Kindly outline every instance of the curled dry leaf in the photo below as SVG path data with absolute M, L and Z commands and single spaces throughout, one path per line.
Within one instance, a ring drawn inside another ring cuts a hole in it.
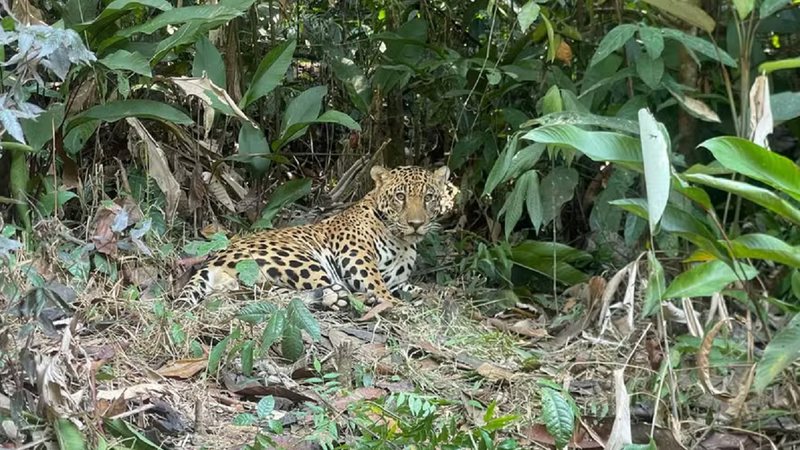
M 669 91 L 677 101 L 692 115 L 704 121 L 719 123 L 721 122 L 718 115 L 706 104 L 700 100 L 685 96 L 672 90 Z
M 556 51 L 556 59 L 569 66 L 572 60 L 573 54 L 571 47 L 562 39 L 560 42 Z
M 480 375 L 488 380 L 495 382 L 510 382 L 514 376 L 512 372 L 508 370 L 487 362 L 477 367 L 476 372 Z
M 236 212 L 235 204 L 227 192 L 224 186 L 215 175 L 214 177 L 210 172 L 203 172 L 203 179 L 208 185 L 208 191 L 219 203 L 231 212 Z
M 148 166 L 148 175 L 154 179 L 166 198 L 166 216 L 168 223 L 174 219 L 182 192 L 179 184 L 170 170 L 166 156 L 163 150 L 138 119 L 134 118 L 126 118 L 127 122 L 139 137 L 144 146 L 147 154 Z
M 103 400 L 112 401 L 121 398 L 125 400 L 130 400 L 136 398 L 141 398 L 145 399 L 149 398 L 154 394 L 163 394 L 168 392 L 166 387 L 157 383 L 144 383 L 119 389 L 109 390 L 97 390 L 97 398 Z
M 165 377 L 177 378 L 182 379 L 187 379 L 206 369 L 208 361 L 208 357 L 203 358 L 185 359 L 176 361 L 159 369 L 157 373 Z
M 624 369 L 614 370 L 613 375 L 615 390 L 615 417 L 613 426 L 605 447 L 606 449 L 615 450 L 620 450 L 626 445 L 632 443 L 632 436 L 630 414 L 630 399 L 625 385 L 624 376 Z
M 747 397 L 750 392 L 755 376 L 756 364 L 751 364 L 742 380 L 736 395 L 729 401 L 724 413 L 727 418 L 732 419 L 739 419 L 743 413 Z
M 729 393 L 716 389 L 711 382 L 710 377 L 709 354 L 713 344 L 714 339 L 718 333 L 720 329 L 727 321 L 719 321 L 705 335 L 697 354 L 696 358 L 698 373 L 702 386 L 711 394 L 718 398 L 727 399 L 732 398 Z
M 170 80 L 188 95 L 192 95 L 197 97 L 209 107 L 214 107 L 226 114 L 231 115 L 249 123 L 254 127 L 258 129 L 258 125 L 254 122 L 239 108 L 237 104 L 224 89 L 217 86 L 207 77 L 173 77 Z M 212 94 L 215 98 L 212 99 Z
M 767 137 L 773 132 L 773 119 L 770 100 L 769 84 L 768 77 L 762 74 L 757 77 L 751 88 L 749 97 L 750 105 L 750 140 L 758 145 L 766 148 L 768 145 Z

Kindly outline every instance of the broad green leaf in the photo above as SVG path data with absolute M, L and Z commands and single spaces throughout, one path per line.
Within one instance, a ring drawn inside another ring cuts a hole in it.
M 792 274 L 790 279 L 791 289 L 794 296 L 798 299 L 800 299 L 800 270 L 795 269 Z
M 265 355 L 269 348 L 282 337 L 286 321 L 286 313 L 282 310 L 277 310 L 270 318 L 265 328 L 261 338 L 261 343 L 260 352 Z
M 544 223 L 544 212 L 539 188 L 540 184 L 537 172 L 532 170 L 527 173 L 531 173 L 530 178 L 527 183 L 526 207 L 532 224 L 535 231 L 538 231 Z
M 298 327 L 298 328 L 306 331 L 315 342 L 321 339 L 320 328 L 319 324 L 313 315 L 309 311 L 300 299 L 293 299 L 289 304 L 287 308 L 287 321 L 289 325 Z
M 715 61 L 718 61 L 725 65 L 732 67 L 737 67 L 736 61 L 725 51 L 706 40 L 696 36 L 690 35 L 679 30 L 670 28 L 661 28 L 664 37 L 675 40 L 683 45 L 687 48 L 703 55 Z
M 701 8 L 687 1 L 675 0 L 644 0 L 645 2 L 658 8 L 669 14 L 674 16 L 684 21 L 689 24 L 697 27 L 710 34 L 715 29 L 715 22 L 713 18 Z
M 800 68 L 800 57 L 795 58 L 791 58 L 778 60 L 766 61 L 760 64 L 758 68 L 759 73 L 764 73 L 769 74 L 775 71 L 786 70 L 795 70 Z
M 133 425 L 122 419 L 104 419 L 104 428 L 112 435 L 125 442 L 125 448 L 139 450 L 161 450 L 162 446 L 155 444 L 149 439 Z
M 169 25 L 181 24 L 192 21 L 208 21 L 227 22 L 243 14 L 243 11 L 217 4 L 219 5 L 195 5 L 172 9 L 165 11 L 146 22 L 136 26 L 119 31 L 118 35 L 124 37 L 129 37 L 138 33 L 151 34 L 156 31 Z
M 226 68 L 222 57 L 219 51 L 206 36 L 202 36 L 195 44 L 195 53 L 192 65 L 192 77 L 202 77 L 204 73 L 215 85 L 224 89 L 226 86 Z
M 214 346 L 209 354 L 207 369 L 208 373 L 213 375 L 217 373 L 220 367 L 220 363 L 225 353 L 230 340 L 230 335 L 219 342 Z
M 172 51 L 182 46 L 194 43 L 199 39 L 207 34 L 211 30 L 223 25 L 227 21 L 223 20 L 209 20 L 205 21 L 193 21 L 183 24 L 172 34 L 159 42 L 150 61 L 151 66 L 155 66 L 159 62 Z
M 91 22 L 83 24 L 75 24 L 74 29 L 79 33 L 89 28 L 96 30 L 103 30 L 117 20 L 135 9 L 143 9 L 147 7 L 163 11 L 172 10 L 172 6 L 167 0 L 114 0 L 104 8 L 100 15 Z
M 129 52 L 125 50 L 119 50 L 99 60 L 100 63 L 112 70 L 125 70 L 148 77 L 152 77 L 152 73 L 149 62 L 140 52 Z
M 761 4 L 759 10 L 759 18 L 763 20 L 770 16 L 776 12 L 784 8 L 791 6 L 792 2 L 791 0 L 764 0 Z
M 602 116 L 589 113 L 566 111 L 546 115 L 535 119 L 523 125 L 524 126 L 536 124 L 542 125 L 543 127 L 555 125 L 582 125 L 597 126 L 636 135 L 639 133 L 639 126 L 636 121 L 615 117 Z
M 569 403 L 559 391 L 544 386 L 540 391 L 542 411 L 542 418 L 547 430 L 554 439 L 557 448 L 565 448 L 571 439 L 574 431 L 574 414 L 572 408 Z
M 518 140 L 519 134 L 514 134 L 508 141 L 505 147 L 496 160 L 486 180 L 482 196 L 486 196 L 492 193 L 499 183 L 505 179 L 506 174 L 517 151 Z
M 752 185 L 748 183 L 724 178 L 711 176 L 704 174 L 697 173 L 681 175 L 686 180 L 708 186 L 735 194 L 766 208 L 773 212 L 800 226 L 800 210 L 787 201 L 770 191 L 766 189 Z
M 771 95 L 770 102 L 773 118 L 776 123 L 788 121 L 800 116 L 800 92 L 781 92 Z
M 661 126 L 647 109 L 639 110 L 640 136 L 643 155 L 643 161 L 647 196 L 648 216 L 651 234 L 654 233 L 668 202 L 671 186 L 671 168 L 668 151 L 668 145 Z
M 659 58 L 664 48 L 664 41 L 661 30 L 658 28 L 650 27 L 642 24 L 639 28 L 639 35 L 648 54 L 652 58 Z
M 275 304 L 266 302 L 259 302 L 247 305 L 240 309 L 236 316 L 240 320 L 253 324 L 263 323 L 272 317 L 272 316 L 278 309 Z
M 250 413 L 241 413 L 237 415 L 232 419 L 232 425 L 237 426 L 251 426 L 256 422 L 257 418 L 256 416 Z
M 504 205 L 499 215 L 504 215 L 505 219 L 504 224 L 504 228 L 506 239 L 508 238 L 521 217 L 525 203 L 525 199 L 528 191 L 528 185 L 532 171 L 524 173 L 515 183 L 513 190 L 507 197 Z
M 361 131 L 360 125 L 348 115 L 336 110 L 328 110 L 316 119 L 304 122 L 295 123 L 288 127 L 279 139 L 275 141 L 271 144 L 271 148 L 276 151 L 283 147 L 287 143 L 301 136 L 309 125 L 323 123 L 331 123 L 343 125 L 352 130 Z
M 272 194 L 269 202 L 262 211 L 260 219 L 254 224 L 254 228 L 268 228 L 272 226 L 272 220 L 280 210 L 284 206 L 301 198 L 311 192 L 311 179 L 295 179 L 288 181 L 276 189 Z
M 711 200 L 706 191 L 701 188 L 689 185 L 684 179 L 677 175 L 674 175 L 672 186 L 674 190 L 696 203 L 705 211 L 708 212 L 712 211 L 713 207 Z
M 55 135 L 55 131 L 60 128 L 64 120 L 64 103 L 53 103 L 42 113 L 33 119 L 21 119 L 20 124 L 24 133 L 27 143 L 32 149 L 37 151 L 43 148 L 45 144 L 51 141 Z
M 332 56 L 331 65 L 333 73 L 344 85 L 352 102 L 361 113 L 366 114 L 369 112 L 369 108 L 372 98 L 372 91 L 370 82 L 361 68 L 357 66 L 353 60 L 342 56 Z
M 158 120 L 183 125 L 189 125 L 194 122 L 185 114 L 181 111 L 165 103 L 149 100 L 132 99 L 134 100 L 125 100 L 115 101 L 95 106 L 75 116 L 67 125 L 65 130 L 65 134 L 80 124 L 95 120 L 99 120 L 108 122 L 112 122 L 129 117 L 133 117 Z
M 543 114 L 548 114 L 557 113 L 563 111 L 563 104 L 561 96 L 560 90 L 557 85 L 552 85 L 548 90 L 542 100 L 542 108 Z
M 715 260 L 697 265 L 677 276 L 665 291 L 663 297 L 665 299 L 683 297 L 699 297 L 710 296 L 721 291 L 732 282 L 740 280 L 740 275 L 745 280 L 750 280 L 758 275 L 758 270 L 746 264 L 739 264 L 740 269 L 738 276 L 730 266 L 722 261 Z
M 562 206 L 572 199 L 576 187 L 578 182 L 578 174 L 575 169 L 563 166 L 556 167 L 542 179 L 540 187 L 541 205 L 543 216 L 543 224 L 547 225 L 556 218 L 560 216 Z
M 647 444 L 625 444 L 621 450 L 659 450 L 653 438 L 650 438 L 650 442 Z
M 214 233 L 209 239 L 208 241 L 191 241 L 184 246 L 184 252 L 193 256 L 202 256 L 227 248 L 229 241 L 225 235 L 221 233 Z
M 49 216 L 53 214 L 56 208 L 60 208 L 70 200 L 79 197 L 74 192 L 62 190 L 52 191 L 43 194 L 39 200 L 38 209 L 43 216 Z
M 791 321 L 778 332 L 767 345 L 761 359 L 757 364 L 754 381 L 754 388 L 757 393 L 762 393 L 767 386 L 785 369 L 795 362 L 800 356 L 800 313 L 793 317 Z
M 733 0 L 733 3 L 736 10 L 740 19 L 743 20 L 747 18 L 753 10 L 755 5 L 755 0 Z
M 642 311 L 643 317 L 648 317 L 654 314 L 660 310 L 661 302 L 666 286 L 664 271 L 660 261 L 656 258 L 655 254 L 652 250 L 648 252 L 648 264 L 649 268 L 648 281 L 644 298 L 644 305 Z
M 53 425 L 60 450 L 82 450 L 87 449 L 85 437 L 76 425 L 67 418 L 57 418 Z
M 775 237 L 764 234 L 746 234 L 738 237 L 730 242 L 735 257 L 740 258 L 747 258 L 767 260 L 793 267 L 800 268 L 800 247 L 794 247 Z
M 254 342 L 251 340 L 247 340 L 244 344 L 241 351 L 241 360 L 242 372 L 244 376 L 248 377 L 252 375 L 254 359 Z
M 587 263 L 591 262 L 593 258 L 591 254 L 567 245 L 550 241 L 543 241 L 525 240 L 513 248 L 513 251 L 523 254 L 529 258 L 555 258 L 569 262 L 580 263 Z
M 724 166 L 739 173 L 762 182 L 779 190 L 800 201 L 800 167 L 792 161 L 787 158 L 763 148 L 746 139 L 734 137 L 716 137 L 703 142 L 700 146 L 709 149 L 717 160 Z
M 511 257 L 514 264 L 541 274 L 556 280 L 561 283 L 568 285 L 574 285 L 585 281 L 590 277 L 573 266 L 571 262 L 580 263 L 592 258 L 586 253 L 562 244 L 554 244 L 549 242 L 526 241 L 512 248 Z
M 245 259 L 236 263 L 235 269 L 239 278 L 245 286 L 252 287 L 255 285 L 259 278 L 260 274 L 260 268 L 254 259 Z
M 517 16 L 517 20 L 519 24 L 522 33 L 526 33 L 531 24 L 538 18 L 540 10 L 539 5 L 533 0 L 529 0 L 521 9 Z
M 256 411 L 259 418 L 264 419 L 273 412 L 275 404 L 275 400 L 272 395 L 268 395 L 261 398 L 257 404 Z
M 239 133 L 238 140 L 238 151 L 240 155 L 246 159 L 256 173 L 261 174 L 265 173 L 270 164 L 270 160 L 263 156 L 271 153 L 271 149 L 262 130 L 254 127 L 248 123 L 242 123 Z
M 653 58 L 643 53 L 636 62 L 637 73 L 644 83 L 651 89 L 657 89 L 659 86 L 664 73 L 664 63 L 662 58 Z
M 301 136 L 305 133 L 306 126 L 302 126 L 300 130 L 294 131 L 290 130 L 291 126 L 297 124 L 305 124 L 313 121 L 319 117 L 322 105 L 322 101 L 327 92 L 327 87 L 323 86 L 317 86 L 306 90 L 293 99 L 288 105 L 283 116 L 282 124 L 280 134 L 282 143 L 288 142 Z
M 284 328 L 283 337 L 281 341 L 281 349 L 284 357 L 291 361 L 296 361 L 304 354 L 304 346 L 300 329 L 288 322 Z
M 506 182 L 519 176 L 526 171 L 531 169 L 539 160 L 546 149 L 546 145 L 539 143 L 534 143 L 516 152 L 512 159 L 509 167 L 501 182 L 501 183 Z
M 522 138 L 542 143 L 567 145 L 577 149 L 592 160 L 602 162 L 606 161 L 619 163 L 638 171 L 642 171 L 642 157 L 640 144 L 638 140 L 629 136 L 611 132 L 592 132 L 584 130 L 572 125 L 555 125 L 543 127 L 533 130 L 522 136 Z
M 593 56 L 589 65 L 591 67 L 607 57 L 612 53 L 624 46 L 627 41 L 631 39 L 637 30 L 637 25 L 633 24 L 621 24 L 610 30 L 600 42 L 598 47 Z
M 239 105 L 243 108 L 269 93 L 281 83 L 291 62 L 296 45 L 296 41 L 292 39 L 285 42 L 277 46 L 267 53 L 260 63 L 253 78 L 252 83 L 244 94 Z

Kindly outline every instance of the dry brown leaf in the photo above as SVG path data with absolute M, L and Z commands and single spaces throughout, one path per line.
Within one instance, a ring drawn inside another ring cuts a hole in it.
M 701 384 L 708 392 L 718 398 L 727 399 L 732 398 L 729 393 L 716 389 L 713 385 L 710 379 L 709 353 L 710 353 L 714 340 L 720 329 L 727 321 L 719 321 L 705 335 L 696 355 L 697 368 Z
M 560 42 L 558 47 L 556 51 L 556 59 L 567 65 L 571 65 L 573 54 L 571 47 L 562 39 Z
M 43 18 L 42 12 L 39 9 L 32 5 L 29 0 L 15 0 L 12 5 L 12 12 L 18 21 L 27 25 L 47 25 Z
M 333 400 L 332 405 L 335 410 L 340 413 L 346 411 L 349 405 L 358 401 L 365 400 L 375 400 L 383 397 L 387 393 L 384 390 L 376 387 L 363 387 L 357 389 L 342 397 Z
M 618 369 L 613 371 L 613 375 L 615 392 L 615 415 L 614 424 L 607 440 L 605 448 L 612 450 L 620 450 L 626 445 L 632 443 L 632 438 L 630 412 L 630 399 L 625 385 L 624 374 L 624 369 Z
M 112 401 L 119 398 L 126 400 L 137 398 L 148 398 L 153 394 L 163 394 L 168 392 L 168 389 L 163 385 L 156 383 L 144 383 L 135 385 L 119 389 L 109 390 L 97 390 L 97 398 L 103 400 Z
M 523 336 L 534 338 L 543 338 L 549 336 L 546 329 L 540 326 L 533 319 L 523 319 L 511 324 L 497 318 L 486 319 L 488 324 L 502 331 L 513 332 Z
M 165 377 L 177 378 L 182 379 L 187 379 L 206 369 L 208 361 L 207 357 L 202 358 L 186 359 L 176 361 L 168 365 L 158 369 L 157 373 Z
M 771 108 L 768 76 L 762 74 L 757 77 L 751 88 L 749 97 L 750 105 L 750 140 L 762 147 L 768 147 L 768 137 L 773 131 L 773 118 Z
M 188 95 L 192 95 L 197 97 L 209 107 L 211 107 L 215 104 L 221 104 L 230 109 L 234 116 L 249 123 L 255 128 L 259 128 L 257 124 L 250 119 L 238 106 L 236 102 L 231 98 L 225 90 L 215 85 L 211 80 L 206 77 L 174 77 L 169 79 Z M 217 98 L 211 99 L 212 94 Z
M 477 367 L 476 372 L 480 375 L 488 380 L 496 382 L 510 382 L 514 376 L 512 372 L 506 369 L 502 368 L 490 363 L 486 362 Z
M 127 122 L 139 137 L 144 146 L 147 154 L 148 166 L 148 175 L 154 179 L 166 198 L 166 218 L 169 223 L 174 219 L 182 192 L 179 184 L 170 170 L 166 156 L 163 150 L 138 119 L 134 118 L 126 118 Z
M 209 172 L 203 172 L 203 180 L 208 184 L 208 192 L 223 206 L 227 209 L 232 212 L 236 211 L 235 205 L 225 188 L 216 176 L 214 176 Z
M 698 118 L 705 121 L 719 123 L 721 122 L 718 115 L 706 104 L 700 100 L 692 98 L 670 90 L 670 92 L 673 96 L 689 113 Z
M 754 378 L 756 365 L 752 364 L 743 378 L 735 396 L 728 402 L 728 405 L 725 411 L 725 416 L 731 419 L 739 419 L 744 411 L 747 397 L 750 392 Z

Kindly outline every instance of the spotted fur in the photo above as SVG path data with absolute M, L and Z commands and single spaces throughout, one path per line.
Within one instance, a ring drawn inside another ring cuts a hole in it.
M 458 189 L 448 181 L 450 171 L 445 167 L 432 171 L 417 167 L 401 167 L 389 170 L 377 165 L 369 171 L 376 187 L 362 199 L 341 213 L 314 224 L 265 231 L 249 235 L 232 242 L 228 248 L 212 256 L 186 285 L 178 298 L 179 302 L 198 303 L 214 292 L 231 290 L 238 288 L 236 264 L 244 260 L 253 259 L 260 269 L 260 284 L 293 291 L 320 291 L 318 298 L 324 307 L 335 309 L 347 306 L 347 292 L 365 292 L 367 302 L 389 303 L 401 292 L 416 294 L 420 290 L 409 284 L 408 280 L 417 256 L 416 247 L 427 232 L 439 225 L 434 221 L 453 208 Z

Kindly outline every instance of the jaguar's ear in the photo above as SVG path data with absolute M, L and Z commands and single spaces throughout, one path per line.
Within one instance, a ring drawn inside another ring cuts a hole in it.
M 375 184 L 376 188 L 381 186 L 386 179 L 388 178 L 389 174 L 389 170 L 379 165 L 377 165 L 372 167 L 370 171 L 370 175 L 373 180 Z
M 434 176 L 442 182 L 447 182 L 449 178 L 450 174 L 450 169 L 446 166 L 442 166 L 434 172 Z

